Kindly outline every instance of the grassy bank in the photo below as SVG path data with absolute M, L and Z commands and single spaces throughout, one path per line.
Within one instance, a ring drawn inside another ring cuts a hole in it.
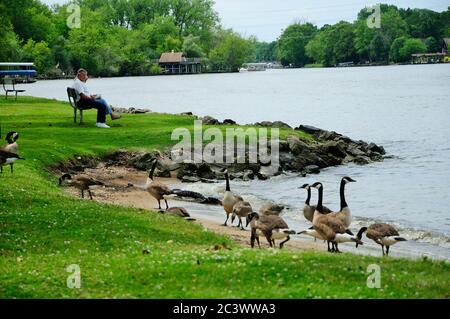
M 404 259 L 367 257 L 348 254 L 337 255 L 315 252 L 296 253 L 285 251 L 253 250 L 236 246 L 231 240 L 206 231 L 201 226 L 171 217 L 141 210 L 123 208 L 71 197 L 57 187 L 57 178 L 45 170 L 50 164 L 82 154 L 99 155 L 120 148 L 152 150 L 170 146 L 170 133 L 177 127 L 192 127 L 192 117 L 158 114 L 126 115 L 109 130 L 101 130 L 94 127 L 95 111 L 86 111 L 86 127 L 73 127 L 71 108 L 65 103 L 41 99 L 21 97 L 17 102 L 2 99 L 0 101 L 0 118 L 3 136 L 12 129 L 20 132 L 20 154 L 27 159 L 16 164 L 14 176 L 6 168 L 0 178 L 0 298 L 90 297 L 161 298 L 233 298 L 242 297 L 313 298 L 317 297 L 426 298 L 446 298 L 449 294 L 450 267 L 448 263 L 425 260 L 413 261 Z M 72 264 L 80 265 L 82 289 L 69 289 L 66 285 L 67 276 L 66 267 Z M 381 289 L 369 289 L 366 285 L 367 278 L 366 269 L 371 263 L 381 266 Z M 210 247 L 218 244 L 232 248 L 215 251 Z M 283 131 L 282 135 L 292 134 L 292 131 Z

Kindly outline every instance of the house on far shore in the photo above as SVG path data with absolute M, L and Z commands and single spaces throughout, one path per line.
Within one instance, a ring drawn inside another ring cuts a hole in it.
M 442 53 L 449 55 L 447 54 L 449 54 L 450 38 L 443 38 L 442 49 Z
M 175 52 L 173 51 L 171 52 L 162 53 L 160 58 L 158 62 L 159 66 L 163 69 L 163 74 L 196 74 L 202 72 L 202 62 L 200 58 L 188 58 L 184 57 L 182 52 Z

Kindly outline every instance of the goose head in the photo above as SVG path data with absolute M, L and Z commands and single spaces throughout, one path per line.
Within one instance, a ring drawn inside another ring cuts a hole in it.
M 72 181 L 72 176 L 69 174 L 66 174 L 62 175 L 59 179 L 59 185 L 62 185 L 66 183 L 71 183 Z
M 310 186 L 317 189 L 323 188 L 323 184 L 319 182 L 317 182 L 313 184 Z
M 346 176 L 342 178 L 342 181 L 346 183 L 346 184 L 350 182 L 355 182 L 357 181 L 353 179 L 350 177 Z
M 356 236 L 356 237 L 358 241 L 356 243 L 356 248 L 358 248 L 358 245 L 361 244 L 360 242 L 362 238 L 362 234 L 366 232 L 368 228 L 366 227 L 362 227 L 358 232 Z
M 19 137 L 19 135 L 16 131 L 13 131 L 9 132 L 6 136 L 6 141 L 10 144 L 14 144 L 12 143 L 16 142 Z
M 246 218 L 246 226 L 247 228 L 249 224 L 254 220 L 259 220 L 259 214 L 255 212 L 251 212 L 253 213 L 248 214 Z
M 300 187 L 298 188 L 300 189 L 307 189 L 311 186 L 308 184 L 304 184 Z

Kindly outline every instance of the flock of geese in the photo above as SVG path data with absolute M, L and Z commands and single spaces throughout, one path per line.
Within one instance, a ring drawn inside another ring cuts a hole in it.
M 390 246 L 405 240 L 392 225 L 381 223 L 372 224 L 368 227 L 362 227 L 355 236 L 349 228 L 352 221 L 351 213 L 345 198 L 345 184 L 356 181 L 349 177 L 343 177 L 340 184 L 340 207 L 339 211 L 333 211 L 323 205 L 323 183 L 317 182 L 311 185 L 305 184 L 299 188 L 307 190 L 307 197 L 304 205 L 303 212 L 304 218 L 313 224 L 311 228 L 298 232 L 291 230 L 280 215 L 285 207 L 272 203 L 268 203 L 261 207 L 258 213 L 254 211 L 250 203 L 231 191 L 230 186 L 229 174 L 225 170 L 226 189 L 221 203 L 226 215 L 224 226 L 226 226 L 231 215 L 231 225 L 238 218 L 238 227 L 244 231 L 244 219 L 246 223 L 246 227 L 250 226 L 251 234 L 250 241 L 252 249 L 256 243 L 260 246 L 259 236 L 265 236 L 271 248 L 275 246 L 275 240 L 282 240 L 279 244 L 280 250 L 289 239 L 291 235 L 302 234 L 327 242 L 328 252 L 339 252 L 338 244 L 348 242 L 356 242 L 356 246 L 364 244 L 361 240 L 364 233 L 370 239 L 381 246 L 383 255 L 388 255 Z M 157 158 L 151 160 L 152 166 L 144 188 L 158 203 L 158 208 L 161 213 L 178 216 L 188 220 L 193 220 L 185 208 L 179 207 L 169 207 L 166 196 L 173 195 L 185 197 L 197 197 L 202 195 L 198 193 L 176 189 L 173 190 L 163 183 L 154 179 L 154 174 L 157 163 Z M 81 191 L 81 198 L 87 192 L 91 200 L 93 199 L 91 189 L 104 186 L 104 183 L 88 177 L 78 176 L 73 177 L 69 174 L 64 174 L 59 179 L 59 185 L 68 184 L 75 187 Z M 9 164 L 13 173 L 13 165 L 15 161 L 22 158 L 17 154 L 18 150 L 17 140 L 20 135 L 16 132 L 9 132 L 6 137 L 8 144 L 0 148 L 0 167 L 2 172 L 3 166 Z M 318 190 L 318 198 L 317 205 L 310 205 L 312 187 Z M 161 204 L 164 199 L 166 208 L 162 211 Z
M 243 230 L 242 218 L 246 218 L 246 226 L 250 225 L 251 233 L 250 243 L 253 249 L 256 240 L 260 248 L 259 236 L 264 236 L 271 247 L 275 247 L 275 240 L 282 240 L 279 245 L 280 250 L 286 242 L 290 240 L 290 235 L 299 234 L 307 235 L 327 242 L 329 252 L 340 252 L 337 244 L 348 242 L 355 242 L 357 247 L 363 244 L 361 240 L 364 233 L 370 239 L 381 246 L 383 255 L 389 255 L 389 247 L 401 241 L 406 241 L 393 226 L 385 223 L 376 223 L 369 226 L 360 228 L 355 236 L 349 228 L 352 222 L 351 212 L 345 198 L 345 185 L 357 181 L 347 176 L 342 178 L 340 184 L 340 209 L 334 212 L 323 205 L 323 183 L 317 182 L 311 185 L 305 184 L 299 188 L 307 190 L 307 197 L 304 205 L 303 212 L 305 219 L 312 223 L 312 227 L 298 233 L 290 229 L 287 224 L 280 215 L 284 207 L 269 203 L 264 205 L 258 213 L 253 211 L 251 204 L 238 195 L 231 192 L 228 172 L 225 172 L 226 188 L 222 202 L 226 216 L 225 227 L 231 214 L 232 218 L 232 224 L 236 216 L 239 221 L 238 226 Z M 318 189 L 318 198 L 317 205 L 311 205 L 311 188 Z

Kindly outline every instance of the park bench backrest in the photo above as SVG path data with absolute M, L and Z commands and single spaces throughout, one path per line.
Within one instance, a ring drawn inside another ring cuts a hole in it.
M 75 89 L 70 87 L 67 87 L 67 92 L 70 105 L 75 109 L 77 108 L 77 95 Z

